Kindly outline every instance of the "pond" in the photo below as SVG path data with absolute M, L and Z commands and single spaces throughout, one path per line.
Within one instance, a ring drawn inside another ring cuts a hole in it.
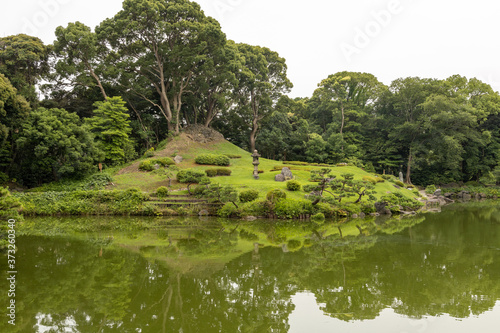
M 17 229 L 15 326 L 9 324 L 4 312 L 9 305 L 6 256 L 0 256 L 0 266 L 3 277 L 0 281 L 0 332 L 316 332 L 493 332 L 497 332 L 500 315 L 500 205 L 493 202 L 449 205 L 440 213 L 400 219 L 372 219 L 320 224 L 309 222 L 262 221 L 248 222 L 219 219 L 69 218 L 28 218 Z

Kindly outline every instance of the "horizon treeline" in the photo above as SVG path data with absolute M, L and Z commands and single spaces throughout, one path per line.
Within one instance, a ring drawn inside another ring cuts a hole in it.
M 386 87 L 373 74 L 340 71 L 325 78 L 311 96 L 293 99 L 287 96 L 293 84 L 287 77 L 286 60 L 268 47 L 255 46 L 228 40 L 216 19 L 206 16 L 196 2 L 185 0 L 125 0 L 121 11 L 92 28 L 78 21 L 55 29 L 56 41 L 46 46 L 38 37 L 22 34 L 0 38 L 0 184 L 11 181 L 30 187 L 65 178 L 77 178 L 96 171 L 99 162 L 106 167 L 131 161 L 189 125 L 197 124 L 215 129 L 231 142 L 250 152 L 257 148 L 264 158 L 334 164 L 351 163 L 377 173 L 405 174 L 405 182 L 423 185 L 475 181 L 495 183 L 499 174 L 500 140 L 500 96 L 491 86 L 477 79 L 456 75 L 443 80 L 415 77 L 399 78 Z

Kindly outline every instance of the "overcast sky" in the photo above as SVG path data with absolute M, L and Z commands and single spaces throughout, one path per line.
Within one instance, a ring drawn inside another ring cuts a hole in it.
M 197 0 L 206 14 L 218 20 L 229 39 L 250 44 L 269 47 L 287 60 L 288 75 L 293 84 L 292 97 L 310 97 L 318 83 L 330 74 L 346 70 L 372 73 L 381 81 L 386 84 L 400 77 L 415 76 L 435 78 L 445 78 L 454 74 L 477 78 L 492 85 L 495 90 L 500 90 L 500 40 L 497 35 L 500 30 L 500 2 L 489 0 L 311 0 Z M 93 28 L 106 18 L 115 15 L 121 8 L 121 0 L 15 0 L 3 2 L 0 14 L 0 36 L 6 36 L 19 33 L 25 33 L 39 37 L 46 43 L 53 43 L 55 27 L 79 20 Z

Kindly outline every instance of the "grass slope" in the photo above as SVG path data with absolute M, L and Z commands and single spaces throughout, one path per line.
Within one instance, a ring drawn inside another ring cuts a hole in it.
M 290 166 L 278 161 L 260 158 L 259 170 L 263 170 L 258 181 L 253 178 L 253 167 L 251 154 L 225 140 L 220 140 L 208 143 L 195 142 L 187 135 L 183 133 L 177 137 L 173 138 L 163 150 L 155 152 L 155 157 L 172 157 L 180 154 L 184 160 L 177 166 L 182 169 L 192 168 L 200 170 L 205 170 L 211 168 L 220 168 L 215 166 L 197 165 L 194 161 L 196 156 L 204 153 L 241 155 L 239 159 L 231 159 L 231 164 L 228 168 L 232 171 L 231 176 L 211 178 L 213 183 L 218 183 L 222 185 L 232 185 L 239 191 L 250 188 L 259 190 L 260 194 L 259 198 L 264 198 L 267 192 L 273 189 L 281 189 L 286 191 L 286 182 L 275 182 L 274 177 L 281 171 L 270 171 L 287 166 L 291 168 L 296 180 L 303 185 L 312 184 L 309 180 L 311 170 L 322 168 L 313 166 Z M 141 159 L 121 170 L 114 177 L 114 185 L 109 189 L 126 189 L 132 187 L 136 187 L 146 192 L 152 193 L 160 186 L 165 186 L 169 183 L 167 178 L 151 172 L 140 171 L 138 167 Z M 382 183 L 378 183 L 375 187 L 376 192 L 375 196 L 379 197 L 388 193 L 401 193 L 406 197 L 414 199 L 415 195 L 407 189 L 397 189 L 392 182 L 386 181 Z M 346 173 L 354 174 L 355 179 L 361 179 L 365 176 L 374 176 L 355 166 L 331 166 L 332 173 L 338 177 Z M 186 188 L 186 184 L 180 184 L 173 180 L 171 189 L 180 193 Z M 293 192 L 287 191 L 287 197 L 292 198 L 304 198 L 305 192 L 301 191 Z M 354 201 L 356 198 L 351 198 L 344 201 Z

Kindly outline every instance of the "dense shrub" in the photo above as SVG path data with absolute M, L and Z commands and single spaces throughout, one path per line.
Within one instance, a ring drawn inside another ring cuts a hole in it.
M 316 215 L 311 216 L 311 220 L 315 222 L 323 222 L 325 220 L 325 216 L 324 214 L 320 212 L 321 213 L 314 214 Z
M 157 197 L 162 198 L 164 198 L 168 196 L 169 195 L 169 191 L 167 187 L 163 186 L 157 188 L 156 193 Z
M 230 158 L 224 155 L 208 154 L 201 154 L 203 155 L 199 155 L 195 158 L 195 162 L 198 164 L 207 165 L 228 166 L 230 165 Z
M 209 177 L 213 177 L 217 176 L 217 170 L 215 169 L 209 169 L 205 170 L 206 175 Z
M 436 186 L 434 185 L 430 185 L 425 188 L 425 192 L 428 194 L 433 194 L 436 190 Z
M 299 217 L 302 214 L 310 214 L 312 211 L 312 202 L 307 200 L 287 199 L 281 199 L 276 202 L 275 207 L 275 214 L 280 218 L 284 218 L 291 219 Z
M 171 158 L 167 157 L 160 157 L 162 158 L 157 158 L 153 160 L 152 161 L 153 164 L 158 164 L 164 167 L 172 165 L 175 165 L 175 163 Z
M 151 148 L 145 152 L 143 156 L 147 158 L 149 158 L 154 156 L 154 148 Z
M 220 168 L 218 169 L 209 169 L 205 170 L 205 172 L 208 177 L 223 176 L 230 176 L 232 172 L 230 169 Z
M 250 190 L 245 190 L 239 193 L 239 197 L 240 201 L 244 203 L 253 201 L 257 199 L 259 195 L 259 191 L 254 189 L 248 189 Z
M 239 216 L 239 212 L 237 208 L 231 203 L 226 203 L 223 207 L 219 209 L 217 213 L 219 215 L 218 216 L 227 218 L 230 217 L 234 217 Z
M 85 182 L 84 185 L 84 189 L 100 189 L 106 186 L 113 181 L 113 180 L 112 176 L 106 173 L 97 173 L 99 174 L 94 174 L 88 177 Z
M 285 192 L 279 189 L 276 189 L 269 191 L 266 196 L 266 199 L 271 202 L 275 203 L 279 200 L 284 199 L 286 199 L 287 196 Z
M 154 169 L 154 163 L 152 163 L 152 160 L 143 160 L 145 161 L 141 161 L 138 168 L 143 171 L 153 171 Z
M 286 182 L 286 186 L 289 191 L 300 191 L 301 187 L 301 185 L 298 181 L 294 180 L 291 180 Z
M 199 170 L 189 169 L 182 169 L 184 170 L 180 170 L 177 174 L 177 181 L 181 183 L 198 183 L 200 182 L 202 178 L 206 176 L 205 172 Z

